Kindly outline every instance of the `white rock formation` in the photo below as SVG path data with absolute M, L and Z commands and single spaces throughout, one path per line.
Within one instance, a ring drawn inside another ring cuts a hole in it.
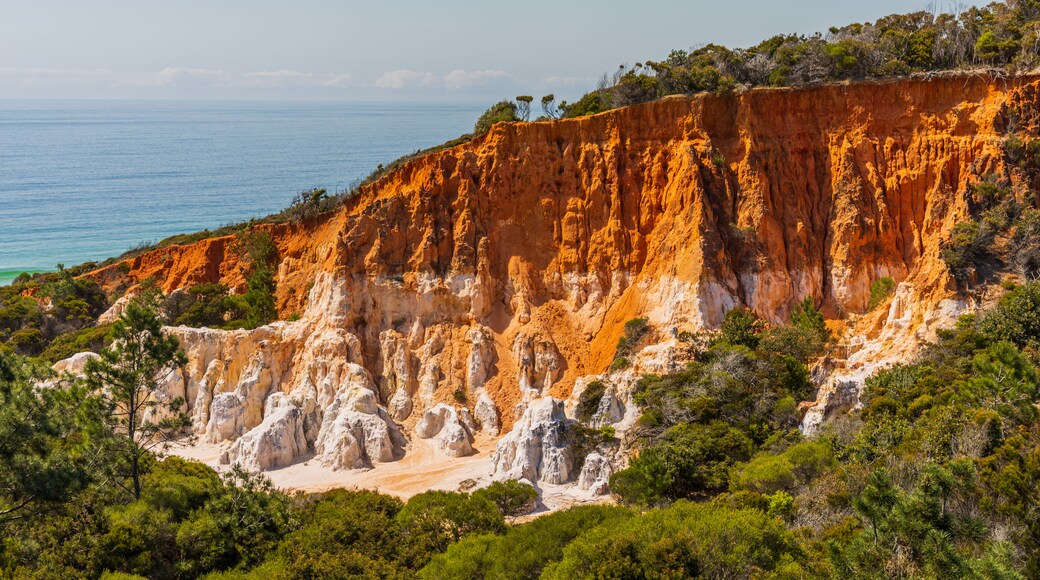
M 567 430 L 569 422 L 565 415 L 563 401 L 550 397 L 531 401 L 512 431 L 500 440 L 492 458 L 492 477 L 497 480 L 514 479 L 525 479 L 553 484 L 561 484 L 570 481 L 573 476 L 573 454 L 567 443 Z
M 375 391 L 355 384 L 337 396 L 324 412 L 315 444 L 316 457 L 323 465 L 335 469 L 371 467 L 372 463 L 394 461 L 402 456 L 406 441 L 385 411 L 378 406 Z
M 238 463 L 246 470 L 255 472 L 273 469 L 289 465 L 307 453 L 307 442 L 304 435 L 302 410 L 290 403 L 283 393 L 275 393 L 267 400 L 268 409 L 262 422 L 236 440 L 227 453 L 227 458 L 230 463 Z
M 518 380 L 521 391 L 524 395 L 525 400 L 533 399 L 548 391 L 559 378 L 559 373 L 563 365 L 561 357 L 554 342 L 550 338 L 540 334 L 532 335 L 521 333 L 514 339 L 513 354 L 518 366 Z
M 69 358 L 57 362 L 51 367 L 54 371 L 60 374 L 64 373 L 68 373 L 76 377 L 83 376 L 85 371 L 85 367 L 88 361 L 101 358 L 93 352 L 83 352 L 76 354 Z
M 469 427 L 464 424 L 455 408 L 444 404 L 439 404 L 428 410 L 416 427 L 415 432 L 416 436 L 423 439 L 435 439 L 438 449 L 447 455 L 454 457 L 460 457 L 470 455 L 474 453 L 472 445 L 474 439 Z
M 609 491 L 609 478 L 613 473 L 613 469 L 609 460 L 604 456 L 596 452 L 592 452 L 586 456 L 585 460 L 578 478 L 577 484 L 580 489 L 588 491 L 595 495 L 606 495 Z
M 486 391 L 482 391 L 479 396 L 476 404 L 474 408 L 474 414 L 477 423 L 482 430 L 493 436 L 498 436 L 500 428 L 499 415 L 497 407 Z

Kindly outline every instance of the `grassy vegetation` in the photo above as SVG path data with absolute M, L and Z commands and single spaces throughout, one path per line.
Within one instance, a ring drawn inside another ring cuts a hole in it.
M 894 292 L 896 284 L 894 280 L 890 277 L 883 277 L 876 280 L 871 284 L 869 301 L 867 310 L 871 311 L 879 306 Z

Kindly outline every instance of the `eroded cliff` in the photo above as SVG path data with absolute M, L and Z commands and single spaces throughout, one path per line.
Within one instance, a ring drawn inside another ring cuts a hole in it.
M 677 97 L 574 120 L 499 125 L 470 143 L 416 159 L 365 187 L 336 212 L 305 223 L 269 226 L 278 247 L 278 302 L 281 315 L 300 314 L 300 319 L 249 331 L 173 328 L 192 361 L 169 389 L 187 396 L 197 431 L 255 469 L 277 467 L 311 454 L 330 467 L 345 468 L 397 460 L 407 451 L 409 438 L 431 439 L 445 456 L 468 455 L 477 432 L 504 434 L 494 461 L 495 471 L 556 484 L 577 478 L 594 486 L 609 474 L 611 460 L 597 456 L 587 474 L 571 462 L 554 424 L 567 421 L 563 407 L 543 398 L 567 399 L 595 376 L 604 376 L 611 387 L 596 421 L 623 427 L 633 419 L 630 389 L 639 372 L 660 372 L 675 364 L 675 334 L 717 324 L 728 309 L 743 303 L 773 322 L 785 320 L 792 305 L 808 295 L 845 329 L 846 360 L 838 360 L 820 400 L 851 396 L 839 388 L 861 369 L 906 355 L 925 337 L 972 305 L 960 297 L 938 251 L 956 222 L 969 218 L 968 189 L 986 174 L 1021 179 L 1005 166 L 1002 146 L 1011 110 L 1035 109 L 1037 78 L 950 75 L 925 79 Z M 165 248 L 90 274 L 108 286 L 152 279 L 166 292 L 213 280 L 241 288 L 243 269 L 228 237 Z M 607 374 L 626 320 L 647 316 L 654 338 L 629 369 Z M 866 315 L 871 283 L 888 276 L 899 284 L 893 300 Z M 823 416 L 824 405 L 808 412 L 810 424 Z

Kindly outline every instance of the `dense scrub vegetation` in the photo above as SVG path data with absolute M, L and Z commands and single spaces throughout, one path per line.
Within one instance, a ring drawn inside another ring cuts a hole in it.
M 730 48 L 712 43 L 689 50 L 674 50 L 664 59 L 619 66 L 613 73 L 603 75 L 596 88 L 572 103 L 558 102 L 553 94 L 542 97 L 543 120 L 580 117 L 678 94 L 689 94 L 707 91 L 719 93 L 757 87 L 794 87 L 841 81 L 893 78 L 918 73 L 980 69 L 1003 71 L 1012 73 L 1035 70 L 1040 64 L 1040 3 L 1036 0 L 1010 0 L 967 9 L 957 14 L 929 11 L 885 16 L 872 23 L 854 23 L 812 35 L 779 34 L 748 48 Z M 518 110 L 528 110 L 531 97 L 521 96 L 514 102 L 500 101 L 481 116 L 482 124 L 491 119 L 498 121 L 526 121 L 526 116 L 516 114 Z
M 626 503 L 645 506 L 662 505 L 678 499 L 703 499 L 727 490 L 731 471 L 740 463 L 748 461 L 758 450 L 779 449 L 798 437 L 797 402 L 811 398 L 812 389 L 806 364 L 809 357 L 821 353 L 829 334 L 810 298 L 792 311 L 792 324 L 770 328 L 750 311 L 739 307 L 728 312 L 718 334 L 698 344 L 693 361 L 684 370 L 667 376 L 645 376 L 637 386 L 635 399 L 641 410 L 640 432 L 643 443 L 639 455 L 631 461 L 630 467 L 613 475 L 610 488 Z
M 27 356 L 40 356 L 52 362 L 89 348 L 98 348 L 104 344 L 104 336 L 93 329 L 97 317 L 108 307 L 108 299 L 96 282 L 74 278 L 75 271 L 59 265 L 58 272 L 31 276 L 22 274 L 11 285 L 0 287 L 0 352 L 10 352 Z
M 78 277 L 92 270 L 97 264 L 88 263 L 69 269 L 60 264 L 54 273 L 22 274 L 9 285 L 0 287 L 0 353 L 18 354 L 48 365 L 84 351 L 98 352 L 112 342 L 112 324 L 98 324 L 98 319 L 127 288 L 125 284 L 108 296 L 95 280 Z M 249 227 L 236 233 L 233 248 L 240 256 L 247 282 L 246 291 L 235 295 L 226 286 L 216 283 L 204 283 L 162 296 L 151 279 L 142 281 L 138 290 L 143 300 L 156 310 L 163 324 L 231 329 L 244 328 L 252 329 L 277 319 L 275 268 L 278 262 L 277 247 L 268 231 Z
M 107 571 L 152 578 L 346 578 L 350 577 L 421 578 L 886 577 L 1026 578 L 1040 574 L 1040 409 L 1040 281 L 1010 288 L 992 309 L 964 318 L 915 360 L 880 372 L 868 380 L 862 408 L 840 416 L 810 440 L 799 433 L 796 402 L 810 397 L 807 361 L 823 352 L 830 337 L 811 299 L 793 308 L 789 325 L 769 326 L 745 309 L 732 309 L 718 333 L 684 336 L 693 357 L 686 370 L 642 379 L 636 399 L 643 412 L 634 459 L 610 481 L 621 506 L 582 506 L 518 524 L 513 519 L 534 508 L 534 490 L 520 482 L 503 482 L 470 493 L 431 491 L 403 501 L 373 492 L 337 490 L 321 494 L 285 494 L 263 479 L 234 469 L 221 475 L 198 463 L 152 454 L 147 438 L 178 427 L 176 411 L 162 414 L 173 422 L 149 424 L 157 415 L 142 416 L 133 440 L 118 405 L 133 393 L 147 394 L 155 375 L 178 361 L 175 341 L 148 342 L 158 336 L 157 315 L 145 302 L 127 311 L 116 326 L 116 335 L 140 337 L 140 350 L 110 346 L 100 364 L 153 370 L 136 374 L 91 370 L 86 383 L 51 376 L 49 369 L 16 354 L 0 354 L 0 573 L 16 577 L 98 578 Z M 137 454 L 139 485 L 128 467 Z M 116 381 L 101 390 L 95 380 Z
M 942 247 L 941 256 L 956 279 L 966 286 L 994 280 L 997 274 L 1009 271 L 1027 279 L 1033 279 L 1040 275 L 1040 210 L 1036 206 L 1035 197 L 1030 193 L 1014 194 L 1009 182 L 991 174 L 979 181 L 969 193 L 969 202 L 977 219 L 961 222 L 956 225 L 950 237 Z M 1040 175 L 1040 164 L 1030 164 L 1024 166 L 1031 174 Z M 1032 140 L 1029 146 L 1040 148 L 1040 140 Z
M 1040 575 L 1040 410 L 1040 281 L 1005 286 L 1006 294 L 992 309 L 964 318 L 914 361 L 879 372 L 868 380 L 862 408 L 839 416 L 811 439 L 800 434 L 798 402 L 812 397 L 808 363 L 825 352 L 831 337 L 811 297 L 793 307 L 787 325 L 770 326 L 744 308 L 730 310 L 717 333 L 681 334 L 692 359 L 683 371 L 641 379 L 635 399 L 643 414 L 634 438 L 638 453 L 609 482 L 622 507 L 582 506 L 518 525 L 514 519 L 533 508 L 534 490 L 515 481 L 470 493 L 427 492 L 405 502 L 369 491 L 290 496 L 260 478 L 235 470 L 221 476 L 201 464 L 154 455 L 186 423 L 176 401 L 165 401 L 161 423 L 146 413 L 132 429 L 127 401 L 147 401 L 156 375 L 178 362 L 177 344 L 157 339 L 163 302 L 147 292 L 109 330 L 115 339 L 81 382 L 55 377 L 46 365 L 11 348 L 0 355 L 0 572 L 13 577 L 96 578 L 109 571 L 152 578 L 445 577 L 497 578 L 530 577 L 928 577 L 1025 578 Z M 92 289 L 65 274 L 18 282 L 63 301 L 87 300 Z M 180 316 L 228 323 L 218 287 L 202 289 Z M 239 242 L 261 289 L 273 259 L 271 239 L 243 237 Z M 588 425 L 610 385 L 594 381 L 579 397 L 575 415 Z M 616 444 L 613 429 L 597 431 L 579 424 L 574 430 L 577 451 Z M 635 351 L 651 330 L 641 318 L 629 322 L 616 348 L 619 359 Z M 40 324 L 43 317 L 27 305 L 6 324 Z M 892 290 L 886 283 L 876 288 L 879 302 Z M 5 295 L 16 306 L 25 289 Z M 138 351 L 126 348 L 130 336 L 138 337 Z M 1009 203 L 998 185 L 991 197 Z M 131 359 L 134 374 L 117 371 Z
M 719 339 L 681 374 L 643 379 L 638 400 L 644 411 L 645 443 L 630 468 L 615 475 L 612 485 L 623 501 L 637 505 L 660 504 L 688 497 L 718 505 L 758 509 L 785 522 L 803 536 L 802 548 L 825 559 L 830 574 L 855 577 L 1035 577 L 1040 571 L 1037 546 L 1040 469 L 1040 420 L 1036 346 L 1040 336 L 1040 282 L 1012 288 L 994 308 L 977 316 L 966 316 L 916 361 L 885 370 L 868 379 L 863 411 L 850 413 L 829 426 L 823 435 L 807 441 L 796 430 L 783 430 L 792 399 L 781 403 L 789 392 L 798 398 L 799 374 L 774 367 L 763 375 L 755 374 L 764 359 L 773 362 L 777 354 L 755 356 L 749 345 L 762 349 L 769 333 L 744 314 L 730 315 Z M 714 393 L 712 386 L 722 383 L 728 388 Z M 733 351 L 734 341 L 747 351 Z
M 221 475 L 200 464 L 162 455 L 162 443 L 183 433 L 182 401 L 164 401 L 163 413 L 131 416 L 128 405 L 152 411 L 156 376 L 181 360 L 177 343 L 160 338 L 159 322 L 230 328 L 254 327 L 273 319 L 276 249 L 271 238 L 246 224 L 230 227 L 247 268 L 248 291 L 238 296 L 219 284 L 203 284 L 166 298 L 146 291 L 114 326 L 94 323 L 111 302 L 95 283 L 74 277 L 95 264 L 20 279 L 0 290 L 0 577 L 55 578 L 141 577 L 156 578 L 653 578 L 668 577 L 1025 578 L 1040 575 L 1040 282 L 1003 285 L 1006 294 L 990 310 L 963 318 L 917 358 L 868 378 L 861 407 L 841 414 L 810 439 L 799 432 L 799 402 L 812 398 L 809 363 L 826 352 L 831 337 L 811 297 L 793 308 L 788 325 L 770 326 L 744 308 L 729 311 L 718 333 L 681 334 L 691 353 L 686 369 L 641 379 L 635 399 L 642 412 L 630 465 L 610 478 L 618 506 L 582 506 L 518 523 L 535 506 L 535 490 L 520 482 L 503 482 L 470 493 L 431 491 L 404 501 L 366 490 L 291 495 L 237 468 Z M 714 46 L 672 53 L 666 60 L 626 67 L 573 104 L 541 99 L 545 118 L 585 115 L 670 94 L 763 85 L 795 85 L 979 66 L 1025 69 L 1038 64 L 1040 3 L 1025 0 L 970 9 L 959 16 L 919 13 L 831 30 L 826 36 L 778 36 L 752 48 L 735 50 Z M 970 204 L 981 219 L 958 225 L 941 256 L 965 286 L 1010 272 L 1027 281 L 1040 275 L 1040 216 L 1028 197 L 999 176 L 987 176 L 971 189 Z M 617 444 L 612 430 L 587 428 L 610 386 L 597 380 L 579 396 L 573 442 L 579 450 Z M 343 197 L 310 189 L 270 221 L 305 222 L 330 211 Z M 1009 163 L 1034 178 L 1040 163 L 1040 140 L 1020 138 L 1010 130 L 1004 145 Z M 82 380 L 54 376 L 48 364 L 85 349 L 105 353 Z M 630 321 L 618 343 L 613 369 L 623 369 L 651 331 L 644 318 Z M 475 129 L 479 133 L 497 120 L 527 120 L 532 97 L 498 105 Z M 871 287 L 870 308 L 881 306 L 894 290 L 894 280 L 880 279 Z M 205 232 L 162 242 L 179 244 L 215 234 Z M 134 352 L 128 337 L 145 337 Z

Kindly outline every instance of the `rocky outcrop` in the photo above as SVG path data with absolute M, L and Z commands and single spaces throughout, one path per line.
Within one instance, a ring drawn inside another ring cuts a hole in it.
M 771 321 L 785 320 L 794 304 L 811 295 L 829 318 L 843 320 L 850 350 L 833 379 L 909 355 L 926 336 L 967 308 L 938 253 L 956 223 L 970 217 L 967 191 L 986 174 L 997 174 L 1018 184 L 1023 177 L 1005 165 L 1002 147 L 1009 109 L 1035 109 L 1037 77 L 944 76 L 932 78 L 671 98 L 580 119 L 499 125 L 468 143 L 415 159 L 364 187 L 333 213 L 301 223 L 265 225 L 278 247 L 277 298 L 281 315 L 300 314 L 298 322 L 281 322 L 248 332 L 174 328 L 191 360 L 170 390 L 187 397 L 196 430 L 212 442 L 234 441 L 265 422 L 264 400 L 281 392 L 300 410 L 307 447 L 334 466 L 355 466 L 398 456 L 404 444 L 394 438 L 410 434 L 442 403 L 457 409 L 457 423 L 474 432 L 507 433 L 496 456 L 496 471 L 542 481 L 574 479 L 559 438 L 562 420 L 547 401 L 567 399 L 581 378 L 606 373 L 627 320 L 645 316 L 664 345 L 647 351 L 667 369 L 677 332 L 717 325 L 729 308 L 743 303 Z M 230 236 L 156 250 L 90 274 L 109 288 L 152 279 L 166 292 L 215 280 L 241 290 L 245 271 Z M 594 424 L 623 426 L 635 420 L 630 391 L 643 365 L 610 376 L 611 390 Z M 889 310 L 866 313 L 872 282 L 890 276 L 900 285 Z M 361 387 L 373 393 L 365 411 L 348 410 Z M 817 412 L 826 415 L 832 399 L 824 390 Z M 448 445 L 464 450 L 456 430 Z
M 377 405 L 375 393 L 371 389 L 355 386 L 344 391 L 324 410 L 321 427 L 315 442 L 316 456 L 323 465 L 335 469 L 371 467 L 373 463 L 394 461 L 402 456 L 405 440 L 384 410 Z
M 236 440 L 223 459 L 225 463 L 235 463 L 250 471 L 262 471 L 287 466 L 306 454 L 308 447 L 303 428 L 303 413 L 299 408 L 291 404 L 283 394 L 275 393 L 268 400 L 264 419 L 261 423 Z
M 492 477 L 496 479 L 525 479 L 529 481 L 553 484 L 563 484 L 573 479 L 573 452 L 569 445 L 567 434 L 569 421 L 565 415 L 563 401 L 548 397 L 530 402 L 514 429 L 501 439 L 492 458 Z
M 52 366 L 52 369 L 59 374 L 67 373 L 73 376 L 79 377 L 84 375 L 87 362 L 100 358 L 96 353 L 90 352 L 78 353 L 69 358 L 59 361 Z
M 460 419 L 456 409 L 444 404 L 440 404 L 428 410 L 417 426 L 415 432 L 417 436 L 423 439 L 435 439 L 439 450 L 449 456 L 456 457 L 471 455 L 474 451 L 472 444 L 474 439 L 470 429 Z
M 585 459 L 577 482 L 579 489 L 587 491 L 594 495 L 606 495 L 609 491 L 609 481 L 610 477 L 613 473 L 613 468 L 610 461 L 604 456 L 595 452 L 589 454 Z

